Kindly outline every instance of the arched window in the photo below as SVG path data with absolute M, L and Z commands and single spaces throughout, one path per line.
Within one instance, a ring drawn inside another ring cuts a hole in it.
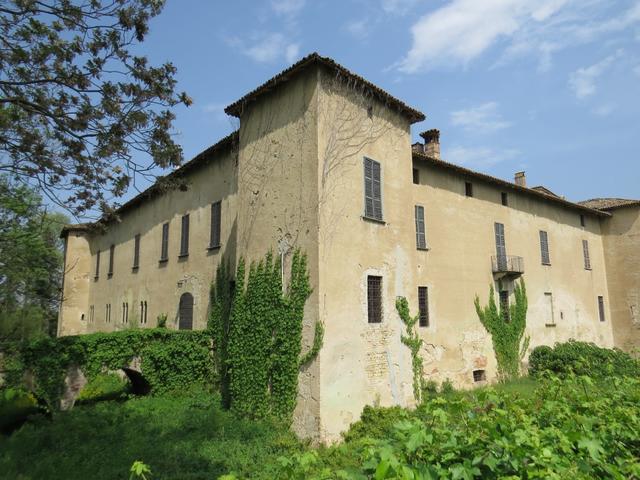
M 193 306 L 194 300 L 192 294 L 187 292 L 181 295 L 180 299 L 179 308 L 179 330 L 193 330 Z

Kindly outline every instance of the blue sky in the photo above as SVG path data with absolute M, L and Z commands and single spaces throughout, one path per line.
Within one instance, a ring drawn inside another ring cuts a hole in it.
M 602 196 L 640 197 L 640 0 L 444 0 L 295 0 L 223 1 L 169 0 L 163 12 L 151 22 L 151 32 L 139 50 L 156 63 L 170 61 L 178 67 L 179 88 L 194 98 L 193 106 L 177 108 L 177 141 L 183 146 L 186 160 L 235 129 L 238 121 L 225 116 L 223 108 L 313 50 L 330 57 L 426 114 L 427 120 L 412 127 L 413 136 L 429 128 L 441 129 L 442 157 L 447 160 L 510 180 L 517 170 L 526 170 L 529 187 L 542 184 L 573 201 Z

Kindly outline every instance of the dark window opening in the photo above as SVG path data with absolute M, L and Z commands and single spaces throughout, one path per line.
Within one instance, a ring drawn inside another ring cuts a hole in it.
M 415 168 L 413 170 L 413 184 L 419 184 L 419 170 Z
M 474 370 L 473 372 L 473 376 L 474 382 L 479 382 L 486 381 L 486 374 L 485 370 Z
M 506 242 L 505 237 L 504 224 L 498 223 L 496 222 L 494 225 L 495 238 L 496 246 L 496 251 L 497 265 L 500 271 L 505 271 L 507 267 L 507 261 Z
M 423 250 L 427 249 L 426 238 L 425 226 L 424 211 L 424 206 L 416 205 L 414 209 L 415 213 L 416 242 L 417 248 Z
M 110 248 L 109 264 L 108 273 L 108 278 L 112 277 L 113 273 L 114 265 L 114 259 L 115 245 L 111 245 Z
M 189 252 L 189 214 L 182 216 L 181 229 L 181 235 L 180 252 L 179 256 L 182 257 L 188 256 Z
M 590 256 L 589 251 L 589 245 L 587 240 L 583 240 L 582 242 L 583 248 L 584 264 L 584 268 L 587 270 L 591 270 Z
M 598 307 L 600 323 L 605 321 L 605 317 L 604 302 L 603 296 L 598 296 Z
M 382 277 L 378 276 L 367 276 L 367 296 L 368 318 L 368 323 L 382 323 Z
M 179 330 L 193 330 L 193 306 L 194 302 L 193 295 L 187 292 L 182 294 L 180 298 L 179 307 Z
M 546 231 L 539 231 L 540 244 L 541 254 L 541 263 L 544 265 L 550 265 L 550 259 L 548 239 L 548 235 Z
M 211 220 L 210 243 L 209 248 L 216 248 L 220 247 L 221 243 L 221 202 L 219 201 L 211 204 Z
M 106 304 L 105 309 L 105 321 L 106 323 L 110 323 L 111 321 L 111 304 Z
M 473 184 L 469 182 L 465 182 L 465 195 L 468 197 L 473 197 Z
M 364 158 L 364 178 L 365 208 L 364 217 L 372 219 L 382 221 L 383 217 L 382 210 L 381 185 L 381 164 L 368 158 Z
M 580 225 L 583 227 L 585 227 L 586 223 L 585 217 L 582 213 L 580 216 Z
M 162 236 L 161 251 L 160 262 L 168 261 L 168 252 L 169 230 L 169 223 L 165 223 L 162 227 Z
M 508 195 L 506 192 L 502 192 L 501 195 L 501 201 L 503 206 L 508 206 Z
M 428 287 L 424 286 L 419 286 L 418 289 L 419 320 L 419 327 L 429 327 L 429 318 L 428 295 Z
M 96 258 L 95 275 L 95 280 L 99 279 L 100 260 L 100 250 L 98 250 L 96 254 Z
M 140 304 L 140 323 L 142 324 L 146 324 L 147 322 L 147 302 L 145 301 L 141 301 Z
M 122 323 L 128 323 L 128 304 L 127 302 L 123 302 L 122 307 Z
M 135 269 L 139 268 L 140 250 L 140 241 L 141 237 L 140 234 L 136 234 L 134 238 L 134 252 L 133 265 L 133 269 Z
M 499 292 L 500 308 L 500 312 L 503 319 L 506 323 L 510 323 L 509 300 L 509 292 L 506 290 L 502 290 Z

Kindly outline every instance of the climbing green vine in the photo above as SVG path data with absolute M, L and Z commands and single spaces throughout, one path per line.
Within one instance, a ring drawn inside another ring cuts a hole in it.
M 495 300 L 495 293 L 492 285 L 490 286 L 489 301 L 487 307 L 482 307 L 478 296 L 475 297 L 474 304 L 480 321 L 491 336 L 498 369 L 498 377 L 500 381 L 506 381 L 518 377 L 520 373 L 520 363 L 525 354 L 528 347 L 530 338 L 524 335 L 526 324 L 526 317 L 528 305 L 525 284 L 523 280 L 515 284 L 514 293 L 515 302 L 509 306 L 509 312 L 504 312 L 502 306 L 498 307 Z
M 55 338 L 46 337 L 20 344 L 2 345 L 1 350 L 12 360 L 4 365 L 9 368 L 6 379 L 8 386 L 21 388 L 25 386 L 25 373 L 34 378 L 30 389 L 54 411 L 59 407 L 59 401 L 64 391 L 64 380 L 69 367 L 78 366 L 89 381 L 105 371 L 116 370 L 129 366 L 132 359 L 139 357 L 141 361 L 140 367 L 143 377 L 150 384 L 152 393 L 160 393 L 176 390 L 183 390 L 195 383 L 210 385 L 215 382 L 215 371 L 211 351 L 211 339 L 208 331 L 173 331 L 166 329 L 140 329 L 106 333 L 101 333 Z
M 238 262 L 235 287 L 231 293 L 228 269 L 224 266 L 219 267 L 212 291 L 212 305 L 210 325 L 216 346 L 216 361 L 219 366 L 221 389 L 225 403 L 235 412 L 241 415 L 259 418 L 270 416 L 289 421 L 295 407 L 296 402 L 299 368 L 317 356 L 322 344 L 324 329 L 320 323 L 316 323 L 313 343 L 308 353 L 301 356 L 302 331 L 305 302 L 311 293 L 307 268 L 306 256 L 298 250 L 293 254 L 289 284 L 283 294 L 281 264 L 270 251 L 261 262 L 251 264 L 247 276 L 243 259 Z
M 415 400 L 418 405 L 422 402 L 422 394 L 426 387 L 426 383 L 424 379 L 424 371 L 423 360 L 420 354 L 420 350 L 424 342 L 417 333 L 415 326 L 419 319 L 419 315 L 412 317 L 409 311 L 408 303 L 405 297 L 398 297 L 396 300 L 396 309 L 399 315 L 406 327 L 406 335 L 401 336 L 402 343 L 408 347 L 411 352 L 413 377 L 413 391 Z

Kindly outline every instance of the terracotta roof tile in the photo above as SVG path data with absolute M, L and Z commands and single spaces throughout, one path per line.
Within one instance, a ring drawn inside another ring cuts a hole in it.
M 577 202 L 581 205 L 596 209 L 605 211 L 623 207 L 632 206 L 640 206 L 640 200 L 629 199 L 615 198 L 594 198 L 596 199 L 585 200 L 587 201 Z
M 294 76 L 308 68 L 315 65 L 320 65 L 332 70 L 356 82 L 361 85 L 380 100 L 394 107 L 400 112 L 410 119 L 411 123 L 415 123 L 425 119 L 425 115 L 421 112 L 407 105 L 403 102 L 362 77 L 350 71 L 330 58 L 321 56 L 314 52 L 300 60 L 288 68 L 284 70 L 260 86 L 253 90 L 225 108 L 225 113 L 234 116 L 239 117 L 248 103 L 254 101 L 260 96 L 272 90 L 287 81 Z

